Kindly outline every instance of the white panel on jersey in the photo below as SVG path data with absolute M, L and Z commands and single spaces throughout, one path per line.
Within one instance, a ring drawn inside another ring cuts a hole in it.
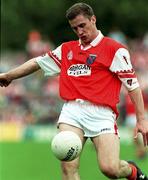
M 59 74 L 60 73 L 60 69 L 58 65 L 54 62 L 54 61 L 51 57 L 50 58 L 48 54 L 43 55 L 45 56 L 40 56 L 36 58 L 36 60 L 39 65 L 44 72 L 44 75 L 47 76 L 55 76 Z
M 111 65 L 110 68 L 111 71 L 117 74 L 119 79 L 121 80 L 123 84 L 128 90 L 129 91 L 136 89 L 136 88 L 140 86 L 139 85 L 137 78 L 133 69 L 132 66 L 130 59 L 130 56 L 128 50 L 126 50 L 125 48 L 121 48 L 116 51 L 118 52 L 116 52 Z
M 132 70 L 132 64 L 131 66 L 130 56 L 128 50 L 127 50 L 124 48 L 119 48 L 115 54 L 115 55 L 114 57 L 111 65 L 110 68 L 111 71 L 116 73 L 117 72 L 123 72 L 128 70 Z
M 138 86 L 139 88 L 139 83 L 137 79 L 138 78 L 120 78 L 120 79 L 125 87 L 129 90 L 127 91 L 131 91 L 137 88 Z
M 62 58 L 62 52 L 61 54 L 62 50 L 61 52 L 62 45 L 59 46 L 54 50 L 52 52 L 60 61 Z

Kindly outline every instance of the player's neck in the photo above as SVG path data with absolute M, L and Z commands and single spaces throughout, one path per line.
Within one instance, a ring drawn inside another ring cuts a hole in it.
M 93 33 L 92 32 L 92 36 L 89 42 L 81 42 L 81 44 L 85 49 L 88 45 L 89 47 L 92 41 L 93 43 L 93 40 L 95 40 L 99 33 L 99 30 L 95 29 L 97 30 Z

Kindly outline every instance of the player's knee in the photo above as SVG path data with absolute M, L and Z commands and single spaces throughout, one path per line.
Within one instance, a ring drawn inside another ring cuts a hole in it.
M 101 170 L 104 175 L 110 178 L 115 179 L 118 177 L 119 171 L 119 164 L 115 162 L 111 162 L 107 164 L 101 164 L 100 167 Z
M 62 162 L 61 166 L 62 168 L 62 173 L 66 175 L 70 175 L 71 173 L 71 175 L 77 173 L 78 169 L 79 168 L 78 163 L 73 162 L 75 163 L 69 162 L 71 163 L 66 162 Z

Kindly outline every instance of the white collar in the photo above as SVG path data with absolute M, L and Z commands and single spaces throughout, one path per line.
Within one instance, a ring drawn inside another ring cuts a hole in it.
M 91 44 L 85 47 L 83 47 L 83 44 L 82 46 L 81 42 L 79 38 L 79 45 L 80 45 L 82 50 L 86 50 L 92 47 L 94 47 L 99 44 L 103 37 L 104 37 L 100 30 L 98 30 L 98 34 L 96 38 L 90 43 Z

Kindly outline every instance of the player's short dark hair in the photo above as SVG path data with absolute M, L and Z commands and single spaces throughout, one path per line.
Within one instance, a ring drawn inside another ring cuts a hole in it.
M 66 12 L 66 18 L 69 20 L 73 20 L 76 16 L 81 15 L 83 15 L 89 18 L 91 18 L 94 14 L 94 12 L 91 6 L 85 3 L 77 3 L 75 4 L 69 8 Z

